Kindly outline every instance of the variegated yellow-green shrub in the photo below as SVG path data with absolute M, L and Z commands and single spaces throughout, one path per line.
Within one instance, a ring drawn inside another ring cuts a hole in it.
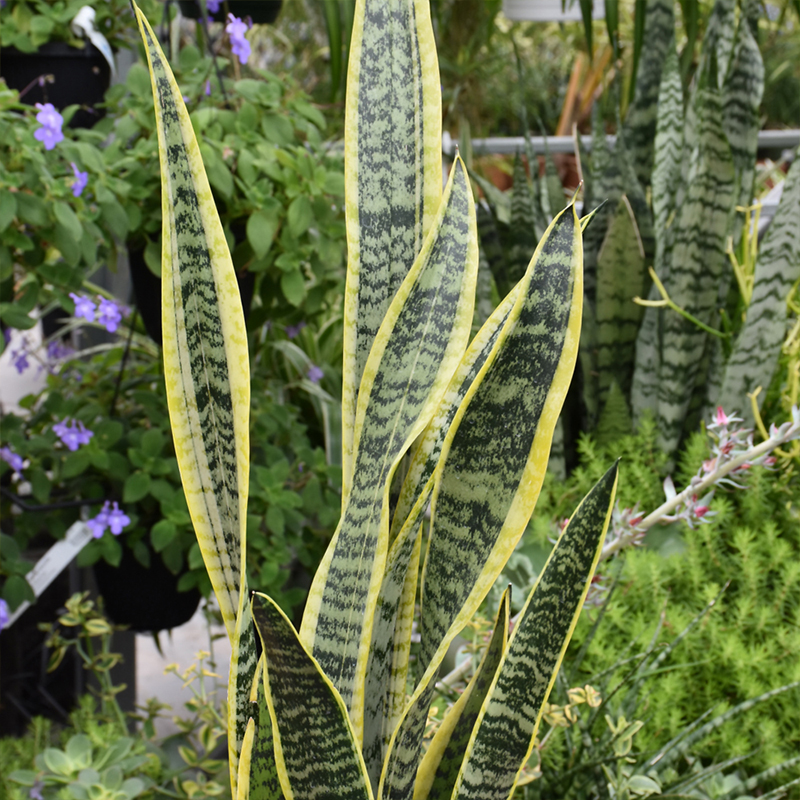
M 229 752 L 234 797 L 270 800 L 277 798 L 508 798 L 532 749 L 539 720 L 599 557 L 616 486 L 616 466 L 603 476 L 572 515 L 510 635 L 507 597 L 500 607 L 494 644 L 475 680 L 424 753 L 422 738 L 438 671 L 447 649 L 488 592 L 529 521 L 544 477 L 553 431 L 574 369 L 582 314 L 582 230 L 572 205 L 558 215 L 546 231 L 524 275 L 470 343 L 478 256 L 473 198 L 463 161 L 457 157 L 442 193 L 440 84 L 427 0 L 358 0 L 350 52 L 346 117 L 346 205 L 349 257 L 346 291 L 343 406 L 344 486 L 341 521 L 316 576 L 299 633 L 272 599 L 248 590 L 243 566 L 248 466 L 248 372 L 246 335 L 231 265 L 182 95 L 146 19 L 138 14 L 152 74 L 160 141 L 163 188 L 164 357 L 171 417 L 183 481 L 199 541 L 233 645 L 229 700 Z M 414 621 L 422 641 L 413 671 L 408 666 Z M 264 648 L 257 658 L 256 629 Z

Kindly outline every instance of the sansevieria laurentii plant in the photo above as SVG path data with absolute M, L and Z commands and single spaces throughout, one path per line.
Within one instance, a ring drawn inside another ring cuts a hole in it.
M 457 157 L 442 193 L 440 83 L 427 0 L 358 0 L 350 51 L 346 116 L 346 205 L 349 257 L 344 309 L 343 502 L 340 523 L 314 581 L 299 633 L 269 596 L 248 592 L 244 569 L 249 405 L 247 338 L 231 263 L 182 95 L 145 17 L 138 15 L 153 78 L 163 181 L 164 363 L 176 450 L 197 535 L 233 646 L 229 700 L 229 754 L 235 798 L 508 798 L 534 743 L 538 722 L 594 572 L 613 503 L 617 471 L 613 466 L 577 508 L 509 635 L 508 596 L 501 602 L 493 644 L 474 680 L 426 750 L 422 739 L 438 671 L 446 651 L 488 592 L 529 521 L 544 477 L 553 431 L 575 366 L 582 309 L 582 230 L 572 205 L 558 215 L 546 231 L 525 273 L 470 344 L 478 255 L 473 198 L 463 161 Z M 414 620 L 420 635 L 419 655 L 408 668 Z

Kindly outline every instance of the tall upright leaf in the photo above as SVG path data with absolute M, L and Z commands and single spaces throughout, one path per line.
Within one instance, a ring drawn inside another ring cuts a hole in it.
M 634 366 L 636 340 L 644 309 L 633 302 L 633 298 L 644 293 L 647 280 L 644 250 L 634 216 L 626 196 L 622 196 L 598 257 L 598 279 L 596 309 L 597 362 L 598 376 L 598 404 L 602 406 L 613 383 L 617 382 L 627 397 L 630 391 Z
M 381 778 L 380 793 L 385 800 L 411 800 L 425 724 L 438 669 L 450 643 L 476 611 L 520 537 L 532 513 L 544 476 L 554 429 L 574 370 L 579 334 L 582 290 L 580 271 L 581 235 L 573 205 L 555 219 L 538 247 L 492 351 L 461 404 L 444 441 L 432 505 L 430 541 L 424 570 L 420 619 L 421 647 L 419 661 L 423 674 L 390 743 Z M 507 430 L 511 435 L 492 437 L 495 430 Z
M 729 146 L 724 133 L 719 93 L 710 87 L 697 92 L 696 105 L 699 123 L 697 143 L 691 158 L 685 202 L 678 208 L 674 226 L 674 243 L 671 249 L 668 279 L 664 284 L 674 302 L 705 324 L 713 324 L 721 277 L 726 264 L 725 245 L 728 221 L 734 201 L 734 168 Z M 691 398 L 706 344 L 707 334 L 693 323 L 669 309 L 659 309 L 663 322 L 663 339 L 658 388 L 658 413 L 660 444 L 667 453 L 674 454 L 681 438 Z
M 659 89 L 657 122 L 655 136 L 655 152 L 652 182 L 652 200 L 654 229 L 656 246 L 654 264 L 657 274 L 662 275 L 661 271 L 669 216 L 674 204 L 679 177 L 683 142 L 684 108 L 682 88 L 675 39 L 673 34 L 665 61 Z
M 154 94 L 163 186 L 162 269 L 162 307 L 165 379 L 175 448 L 188 505 L 211 581 L 215 590 L 229 636 L 233 637 L 241 580 L 249 469 L 249 360 L 242 305 L 233 266 L 192 126 L 180 91 L 146 18 L 138 11 L 140 29 L 146 45 Z
M 646 18 L 641 58 L 637 68 L 634 98 L 625 118 L 623 134 L 631 151 L 636 175 L 643 187 L 649 185 L 653 162 L 659 90 L 664 62 L 667 56 L 669 44 L 674 34 L 674 3 L 670 0 L 647 0 Z
M 425 668 L 465 603 L 489 589 L 526 526 L 541 487 L 554 428 L 574 370 L 580 326 L 582 287 L 580 271 L 581 243 L 580 226 L 572 206 L 557 216 L 538 248 L 492 357 L 459 409 L 443 449 L 442 464 L 433 499 L 430 541 L 425 565 L 421 615 L 421 663 Z M 497 437 L 490 432 L 499 427 L 512 435 Z
M 312 584 L 301 630 L 302 639 L 339 691 L 350 711 L 355 729 L 360 736 L 363 710 L 363 679 L 366 669 L 374 610 L 383 576 L 389 538 L 389 509 L 386 497 L 397 464 L 414 439 L 424 430 L 464 352 L 471 325 L 478 258 L 476 224 L 471 189 L 462 160 L 455 161 L 437 219 L 418 258 L 388 310 L 365 367 L 354 430 L 354 480 L 336 533 Z
M 345 498 L 351 487 L 354 455 L 354 430 L 359 386 L 373 341 L 395 294 L 416 259 L 439 206 L 442 186 L 441 159 L 441 91 L 428 0 L 357 0 L 351 41 L 345 123 L 346 174 L 345 179 L 348 267 L 345 300 L 343 395 L 343 484 Z
M 447 713 L 429 746 L 420 765 L 413 800 L 425 800 L 429 796 L 436 798 L 449 798 L 457 780 L 462 759 L 484 701 L 496 675 L 506 649 L 509 631 L 511 586 L 503 594 L 494 623 L 492 636 L 481 663 L 464 691 Z
M 617 483 L 618 464 L 615 464 L 597 483 L 574 512 L 530 594 L 515 626 L 507 649 L 478 717 L 452 797 L 456 800 L 505 800 L 511 795 L 522 768 L 531 753 L 544 705 L 552 687 L 589 587 L 586 575 L 592 575 L 597 564 L 611 515 Z
M 655 246 L 654 267 L 661 280 L 668 280 L 668 260 L 665 255 L 673 233 L 670 226 L 670 216 L 675 206 L 681 179 L 684 137 L 684 114 L 683 91 L 673 33 L 665 61 L 659 91 L 654 163 L 652 181 L 652 203 Z M 642 317 L 636 343 L 635 363 L 631 387 L 631 404 L 636 420 L 646 411 L 656 415 L 658 402 L 658 385 L 662 346 L 660 322 L 662 311 L 653 307 L 647 307 Z M 653 284 L 648 299 L 652 301 L 661 300 L 657 288 Z
M 292 625 L 278 606 L 265 595 L 253 593 L 252 612 L 263 644 L 265 657 L 264 686 L 275 738 L 275 754 L 281 787 L 287 798 L 316 798 L 335 797 L 341 800 L 373 800 L 355 733 L 350 724 L 346 708 L 341 698 L 320 667 L 302 645 Z
M 738 27 L 728 73 L 723 89 L 723 113 L 725 132 L 731 148 L 737 181 L 736 205 L 747 206 L 752 199 L 758 139 L 760 125 L 759 110 L 764 89 L 764 66 L 760 51 L 746 18 L 742 16 Z M 738 232 L 733 232 L 734 239 L 738 239 Z
M 799 152 L 786 178 L 779 206 L 760 246 L 755 269 L 753 293 L 743 328 L 738 336 L 726 365 L 720 397 L 710 399 L 726 408 L 736 408 L 752 424 L 752 410 L 744 398 L 759 385 L 767 389 L 777 367 L 779 355 L 786 331 L 787 309 L 786 301 L 792 287 L 800 278 L 800 156 Z
M 230 680 L 234 700 L 228 707 L 230 734 L 228 741 L 232 790 L 236 797 L 239 758 L 251 713 L 249 700 L 257 663 L 254 631 L 244 610 L 247 593 L 244 557 L 249 469 L 249 405 L 250 397 L 248 347 L 241 301 L 233 266 L 189 116 L 169 66 L 143 13 L 135 8 L 150 67 L 158 133 L 162 183 L 162 315 L 164 368 L 171 427 L 184 490 L 198 541 L 232 645 Z

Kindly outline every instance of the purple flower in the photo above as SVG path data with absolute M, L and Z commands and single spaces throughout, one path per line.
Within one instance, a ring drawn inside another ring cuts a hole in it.
M 105 326 L 107 331 L 111 333 L 116 331 L 122 318 L 122 314 L 119 306 L 113 301 L 100 297 L 99 300 L 99 308 L 97 316 L 97 322 Z
M 29 797 L 32 800 L 44 800 L 43 796 L 41 792 L 44 787 L 44 782 L 38 779 L 33 785 L 29 791 Z
M 82 193 L 88 183 L 88 172 L 80 172 L 75 162 L 70 162 L 75 176 L 75 180 L 71 185 L 74 197 L 79 197 Z
M 125 527 L 131 523 L 130 519 L 124 512 L 120 510 L 116 501 L 114 501 L 112 505 L 112 509 L 108 515 L 108 525 L 113 535 L 119 535 Z
M 295 338 L 304 327 L 306 327 L 306 323 L 304 321 L 300 321 L 297 325 L 292 325 L 286 326 L 285 331 L 288 338 L 291 339 Z
M 18 374 L 22 374 L 29 366 L 29 363 L 27 357 L 28 354 L 25 348 L 27 341 L 23 338 L 22 348 L 11 352 L 11 357 L 13 361 L 14 365 L 18 372 Z
M 24 465 L 22 457 L 12 451 L 8 446 L 0 448 L 0 458 L 6 462 L 11 466 L 15 473 L 21 473 Z
M 229 35 L 231 42 L 231 50 L 234 55 L 238 56 L 241 64 L 246 64 L 251 52 L 251 46 L 245 37 L 247 30 L 247 24 L 242 20 L 229 13 L 228 16 L 229 21 L 225 29 Z
M 86 523 L 92 532 L 94 538 L 100 538 L 103 534 L 108 526 L 108 509 L 110 504 L 107 500 L 106 502 L 96 517 L 89 519 Z
M 0 598 L 0 632 L 4 629 L 8 623 L 10 617 L 8 605 L 6 601 Z
M 210 97 L 211 93 L 211 81 L 207 79 L 205 86 L 205 95 Z
M 62 442 L 69 450 L 73 452 L 78 450 L 80 446 L 88 444 L 93 436 L 93 432 L 85 428 L 84 424 L 80 421 L 72 419 L 67 426 L 68 419 L 66 418 L 59 423 L 54 424 L 52 428 Z
M 106 501 L 97 516 L 87 521 L 87 525 L 91 530 L 94 538 L 100 538 L 108 527 L 114 535 L 119 535 L 126 526 L 130 524 L 131 520 L 124 512 L 120 510 L 117 502 L 113 501 L 113 508 L 110 501 Z
M 63 117 L 59 114 L 51 103 L 37 103 L 35 107 L 39 110 L 36 119 L 42 127 L 38 129 L 34 132 L 34 137 L 38 140 L 43 142 L 46 150 L 51 150 L 57 144 L 64 139 L 61 129 L 63 122 Z
M 58 339 L 54 339 L 47 343 L 46 351 L 48 360 L 52 362 L 56 362 L 67 359 L 74 353 L 74 349 Z
M 74 293 L 70 293 L 69 296 L 75 303 L 75 317 L 81 317 L 85 319 L 89 322 L 93 322 L 95 318 L 95 312 L 96 306 L 94 302 L 87 297 L 82 295 L 78 295 Z
M 307 372 L 307 377 L 312 383 L 317 384 L 321 380 L 324 375 L 323 370 L 319 366 L 312 364 Z
M 206 7 L 208 12 L 213 14 L 218 12 L 220 3 L 220 0 L 206 0 Z

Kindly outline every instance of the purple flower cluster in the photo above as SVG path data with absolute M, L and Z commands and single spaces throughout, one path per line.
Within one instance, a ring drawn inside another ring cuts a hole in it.
M 21 374 L 30 367 L 29 357 L 33 356 L 41 363 L 39 369 L 46 369 L 52 373 L 56 364 L 61 361 L 66 360 L 74 354 L 74 350 L 57 338 L 50 340 L 46 346 L 46 363 L 42 363 L 42 358 L 36 352 L 31 350 L 31 342 L 25 334 L 9 329 L 6 332 L 6 343 L 15 342 L 15 348 L 10 351 L 11 360 L 18 373 Z
M 9 608 L 6 601 L 0 598 L 0 631 L 2 631 L 7 625 L 10 618 Z
M 60 422 L 53 425 L 52 428 L 63 444 L 71 451 L 77 451 L 80 446 L 89 444 L 90 440 L 94 435 L 92 431 L 87 429 L 81 421 L 73 419 L 66 418 Z
M 87 525 L 91 530 L 94 538 L 100 538 L 104 533 L 106 529 L 110 529 L 113 535 L 119 535 L 125 527 L 131 523 L 130 519 L 119 507 L 117 502 L 106 501 L 103 506 L 99 514 L 95 517 L 87 521 Z
M 109 333 L 116 332 L 122 319 L 123 307 L 108 299 L 98 295 L 98 304 L 87 296 L 70 293 L 70 298 L 75 302 L 75 317 L 85 319 L 89 322 L 96 322 L 103 325 Z
M 64 137 L 61 129 L 63 124 L 63 117 L 59 114 L 51 103 L 37 103 L 35 107 L 40 111 L 36 117 L 37 122 L 42 126 L 34 132 L 34 137 L 39 141 L 43 142 L 46 150 L 52 150 Z
M 28 360 L 29 350 L 28 351 L 29 341 L 25 335 L 22 335 L 21 340 L 17 349 L 11 351 L 11 358 L 13 363 L 19 374 L 22 374 L 30 365 Z
M 206 6 L 208 13 L 213 14 L 218 12 L 221 0 L 206 0 Z
M 48 342 L 46 347 L 47 357 L 50 362 L 56 362 L 66 360 L 72 356 L 75 352 L 73 348 L 65 344 L 60 340 L 56 338 Z
M 323 378 L 324 374 L 323 370 L 317 365 L 312 364 L 306 373 L 308 378 L 312 383 L 317 384 Z
M 251 45 L 245 37 L 248 27 L 246 23 L 241 19 L 229 13 L 228 16 L 228 23 L 225 29 L 230 38 L 231 44 L 231 50 L 234 55 L 238 56 L 241 64 L 246 64 L 251 53 Z
M 24 464 L 22 457 L 12 451 L 10 447 L 6 446 L 1 448 L 0 449 L 0 459 L 1 459 L 10 465 L 16 474 L 21 474 Z

